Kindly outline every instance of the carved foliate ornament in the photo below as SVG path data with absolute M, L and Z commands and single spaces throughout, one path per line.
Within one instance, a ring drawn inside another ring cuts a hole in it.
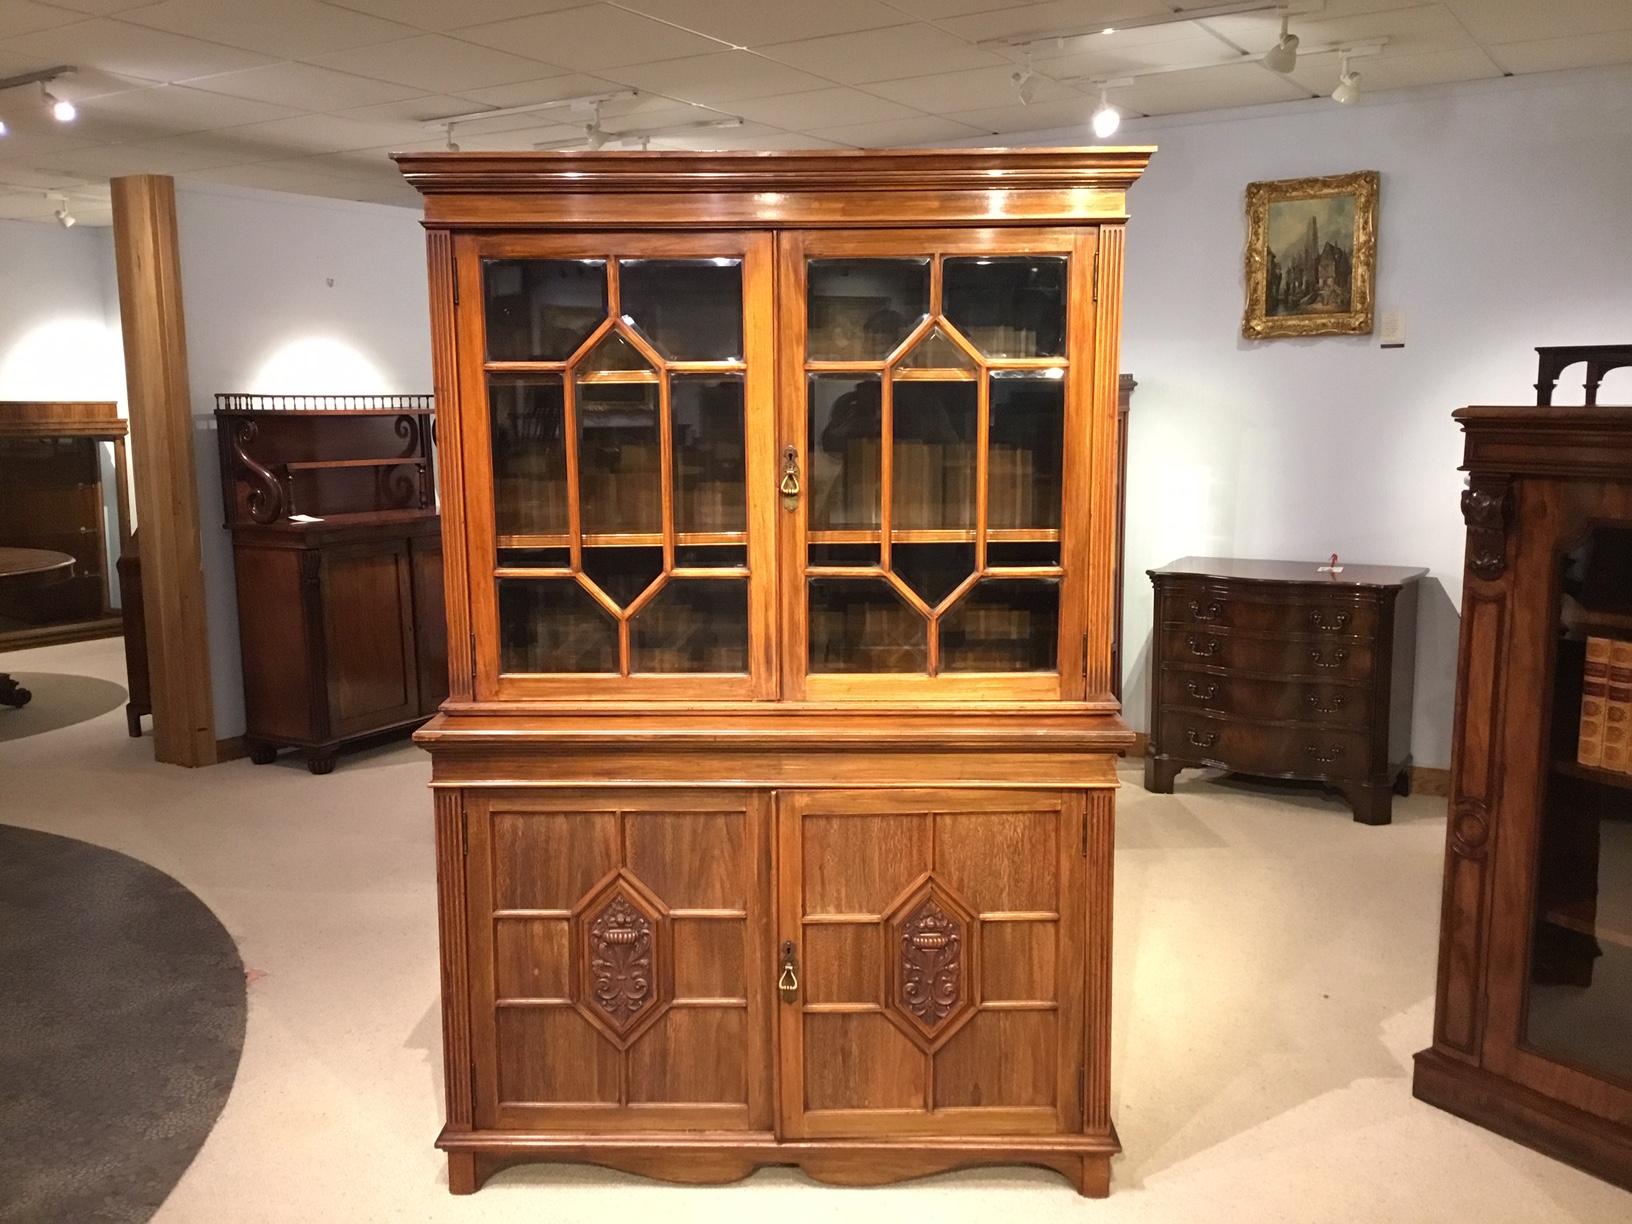
M 974 931 L 976 923 L 972 913 L 934 882 L 916 891 L 897 908 L 890 924 L 892 989 L 890 1003 L 897 1018 L 907 1030 L 932 1044 L 938 1044 L 972 1014 L 974 1003 Z
M 1461 496 L 1461 510 L 1468 529 L 1467 544 L 1467 566 L 1477 577 L 1487 580 L 1499 578 L 1505 571 L 1506 533 L 1511 510 L 1511 485 L 1507 479 L 1498 477 L 1473 477 Z
M 668 942 L 664 908 L 633 877 L 620 873 L 595 890 L 579 907 L 576 915 L 578 960 L 575 970 L 575 1000 L 581 1012 L 620 1046 L 626 1046 L 667 1007 Z

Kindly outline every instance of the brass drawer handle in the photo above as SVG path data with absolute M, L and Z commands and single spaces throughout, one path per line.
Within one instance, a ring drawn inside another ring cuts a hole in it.
M 1211 748 L 1218 741 L 1218 732 L 1199 733 L 1190 728 L 1187 732 L 1188 742 L 1193 746 L 1203 749 Z
M 784 447 L 782 473 L 779 485 L 779 490 L 784 508 L 790 511 L 796 509 L 801 490 L 799 461 L 797 449 L 791 445 Z
M 1321 749 L 1314 745 L 1306 745 L 1306 753 L 1315 760 L 1322 763 L 1333 763 L 1343 755 L 1343 747 L 1338 745 L 1325 749 Z
M 1331 651 L 1331 660 L 1327 661 L 1327 652 L 1323 649 L 1314 649 L 1309 652 L 1311 660 L 1317 668 L 1328 670 L 1335 670 L 1342 667 L 1348 656 L 1348 650 L 1341 648 L 1337 648 Z
M 777 985 L 783 1001 L 791 1003 L 796 999 L 799 985 L 797 970 L 796 948 L 792 940 L 783 942 L 782 949 L 781 970 Z
M 1205 702 L 1213 700 L 1216 696 L 1218 688 L 1217 683 L 1209 683 L 1204 687 L 1194 681 L 1189 681 L 1187 685 L 1187 691 L 1192 698 Z
M 1199 644 L 1201 640 L 1194 634 L 1187 636 L 1186 641 L 1188 649 L 1193 656 L 1204 658 L 1210 658 L 1217 655 L 1222 645 L 1219 639 L 1213 638 L 1206 639 L 1206 644 L 1204 649 Z
M 1318 714 L 1334 714 L 1342 709 L 1346 699 L 1342 694 L 1336 694 L 1332 696 L 1330 705 L 1322 705 L 1318 694 L 1310 693 L 1307 698 L 1308 705 Z
M 1198 600 L 1190 600 L 1187 606 L 1194 619 L 1201 621 L 1212 621 L 1218 619 L 1222 614 L 1222 606 L 1216 601 L 1210 601 L 1203 606 Z
M 1310 611 L 1309 616 L 1310 621 L 1314 628 L 1328 632 L 1338 632 L 1346 627 L 1351 617 L 1350 613 L 1346 611 L 1335 612 L 1329 621 L 1322 610 L 1315 609 Z

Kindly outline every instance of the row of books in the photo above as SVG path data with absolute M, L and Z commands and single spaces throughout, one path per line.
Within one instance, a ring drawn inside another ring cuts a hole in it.
M 1583 677 L 1577 760 L 1580 764 L 1606 770 L 1632 774 L 1632 642 L 1598 636 L 1588 636 Z
M 965 444 L 929 443 L 903 439 L 896 442 L 893 452 L 892 515 L 894 526 L 903 529 L 972 528 L 974 524 L 976 477 L 973 448 Z M 1031 449 L 992 444 L 988 466 L 988 524 L 997 528 L 1050 528 L 1060 523 L 1058 474 L 1039 472 Z M 835 478 L 818 479 L 817 503 L 810 518 L 814 529 L 832 526 L 871 527 L 879 525 L 879 442 L 875 439 L 850 439 L 845 446 L 843 463 Z

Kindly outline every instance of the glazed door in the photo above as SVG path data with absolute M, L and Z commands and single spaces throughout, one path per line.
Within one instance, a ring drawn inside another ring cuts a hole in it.
M 1111 565 L 1112 522 L 1099 523 L 1083 492 L 1114 481 L 1114 380 L 1096 390 L 1093 367 L 1095 233 L 1091 231 L 806 233 L 780 236 L 782 493 L 784 672 L 794 699 L 1057 699 L 1082 696 L 1091 541 L 1103 535 L 1101 565 Z
M 1081 1130 L 1085 964 L 1083 814 L 1080 798 L 1053 793 L 953 791 L 788 792 L 778 796 L 778 899 L 780 1114 L 783 1136 L 797 1138 L 954 1134 L 1049 1134 Z
M 455 247 L 476 681 L 477 699 L 662 697 L 727 699 L 771 696 L 774 691 L 774 434 L 770 236 L 763 234 L 615 235 L 463 237 Z
M 1489 624 L 1470 585 L 1468 622 L 1474 635 L 1463 651 L 1493 654 L 1495 665 L 1467 669 L 1472 676 L 1506 675 L 1510 691 L 1495 705 L 1504 724 L 1495 749 L 1500 774 L 1494 836 L 1474 847 L 1493 854 L 1496 897 L 1507 899 L 1494 914 L 1488 1011 L 1483 1056 L 1494 1071 L 1616 1123 L 1632 1117 L 1632 1048 L 1626 1023 L 1632 992 L 1632 486 L 1539 481 L 1520 496 L 1510 593 L 1510 639 L 1505 645 L 1482 631 Z M 1463 732 L 1458 784 L 1471 796 L 1491 768 L 1481 736 Z M 1487 826 L 1479 809 L 1463 799 L 1453 813 L 1453 848 Z M 1471 720 L 1489 716 L 1470 695 L 1464 716 Z M 1515 660 L 1542 659 L 1541 670 L 1524 675 Z M 1552 690 L 1550 702 L 1537 702 L 1532 695 L 1543 684 Z
M 768 800 L 752 794 L 688 789 L 674 792 L 470 793 L 467 803 L 469 928 L 477 1126 L 523 1129 L 674 1130 L 767 1130 L 771 1126 L 769 1000 L 771 989 Z

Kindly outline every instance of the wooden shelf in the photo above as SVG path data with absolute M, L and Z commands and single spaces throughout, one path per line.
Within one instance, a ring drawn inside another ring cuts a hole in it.
M 367 458 L 297 461 L 286 462 L 282 466 L 290 472 L 369 467 L 420 466 L 424 465 L 424 457 L 417 455 L 409 455 L 390 458 Z
M 1574 623 L 1573 628 L 1591 633 L 1602 632 L 1608 634 L 1622 636 L 1632 636 L 1632 613 L 1621 613 L 1599 610 L 1586 610 L 1584 615 Z
M 1558 774 L 1613 787 L 1632 790 L 1632 774 L 1592 767 L 1568 760 L 1554 760 L 1553 771 Z
M 664 541 L 661 532 L 644 533 L 588 533 L 581 538 L 584 547 L 660 547 Z M 571 536 L 565 532 L 545 534 L 499 534 L 496 539 L 496 547 L 503 549 L 569 548 Z M 746 545 L 746 532 L 677 532 L 675 538 L 678 547 Z
M 1592 914 L 1590 906 L 1584 903 L 1572 903 L 1552 906 L 1543 911 L 1542 917 L 1544 921 L 1605 942 L 1632 949 L 1632 914 L 1611 917 L 1607 919 L 1602 913 Z
M 893 543 L 973 543 L 976 535 L 974 528 L 953 528 L 949 529 L 895 529 L 890 533 Z M 807 544 L 877 544 L 880 540 L 880 529 L 876 528 L 811 530 L 807 532 Z M 1061 536 L 1058 529 L 995 528 L 987 530 L 988 543 L 1038 543 L 1057 542 Z

